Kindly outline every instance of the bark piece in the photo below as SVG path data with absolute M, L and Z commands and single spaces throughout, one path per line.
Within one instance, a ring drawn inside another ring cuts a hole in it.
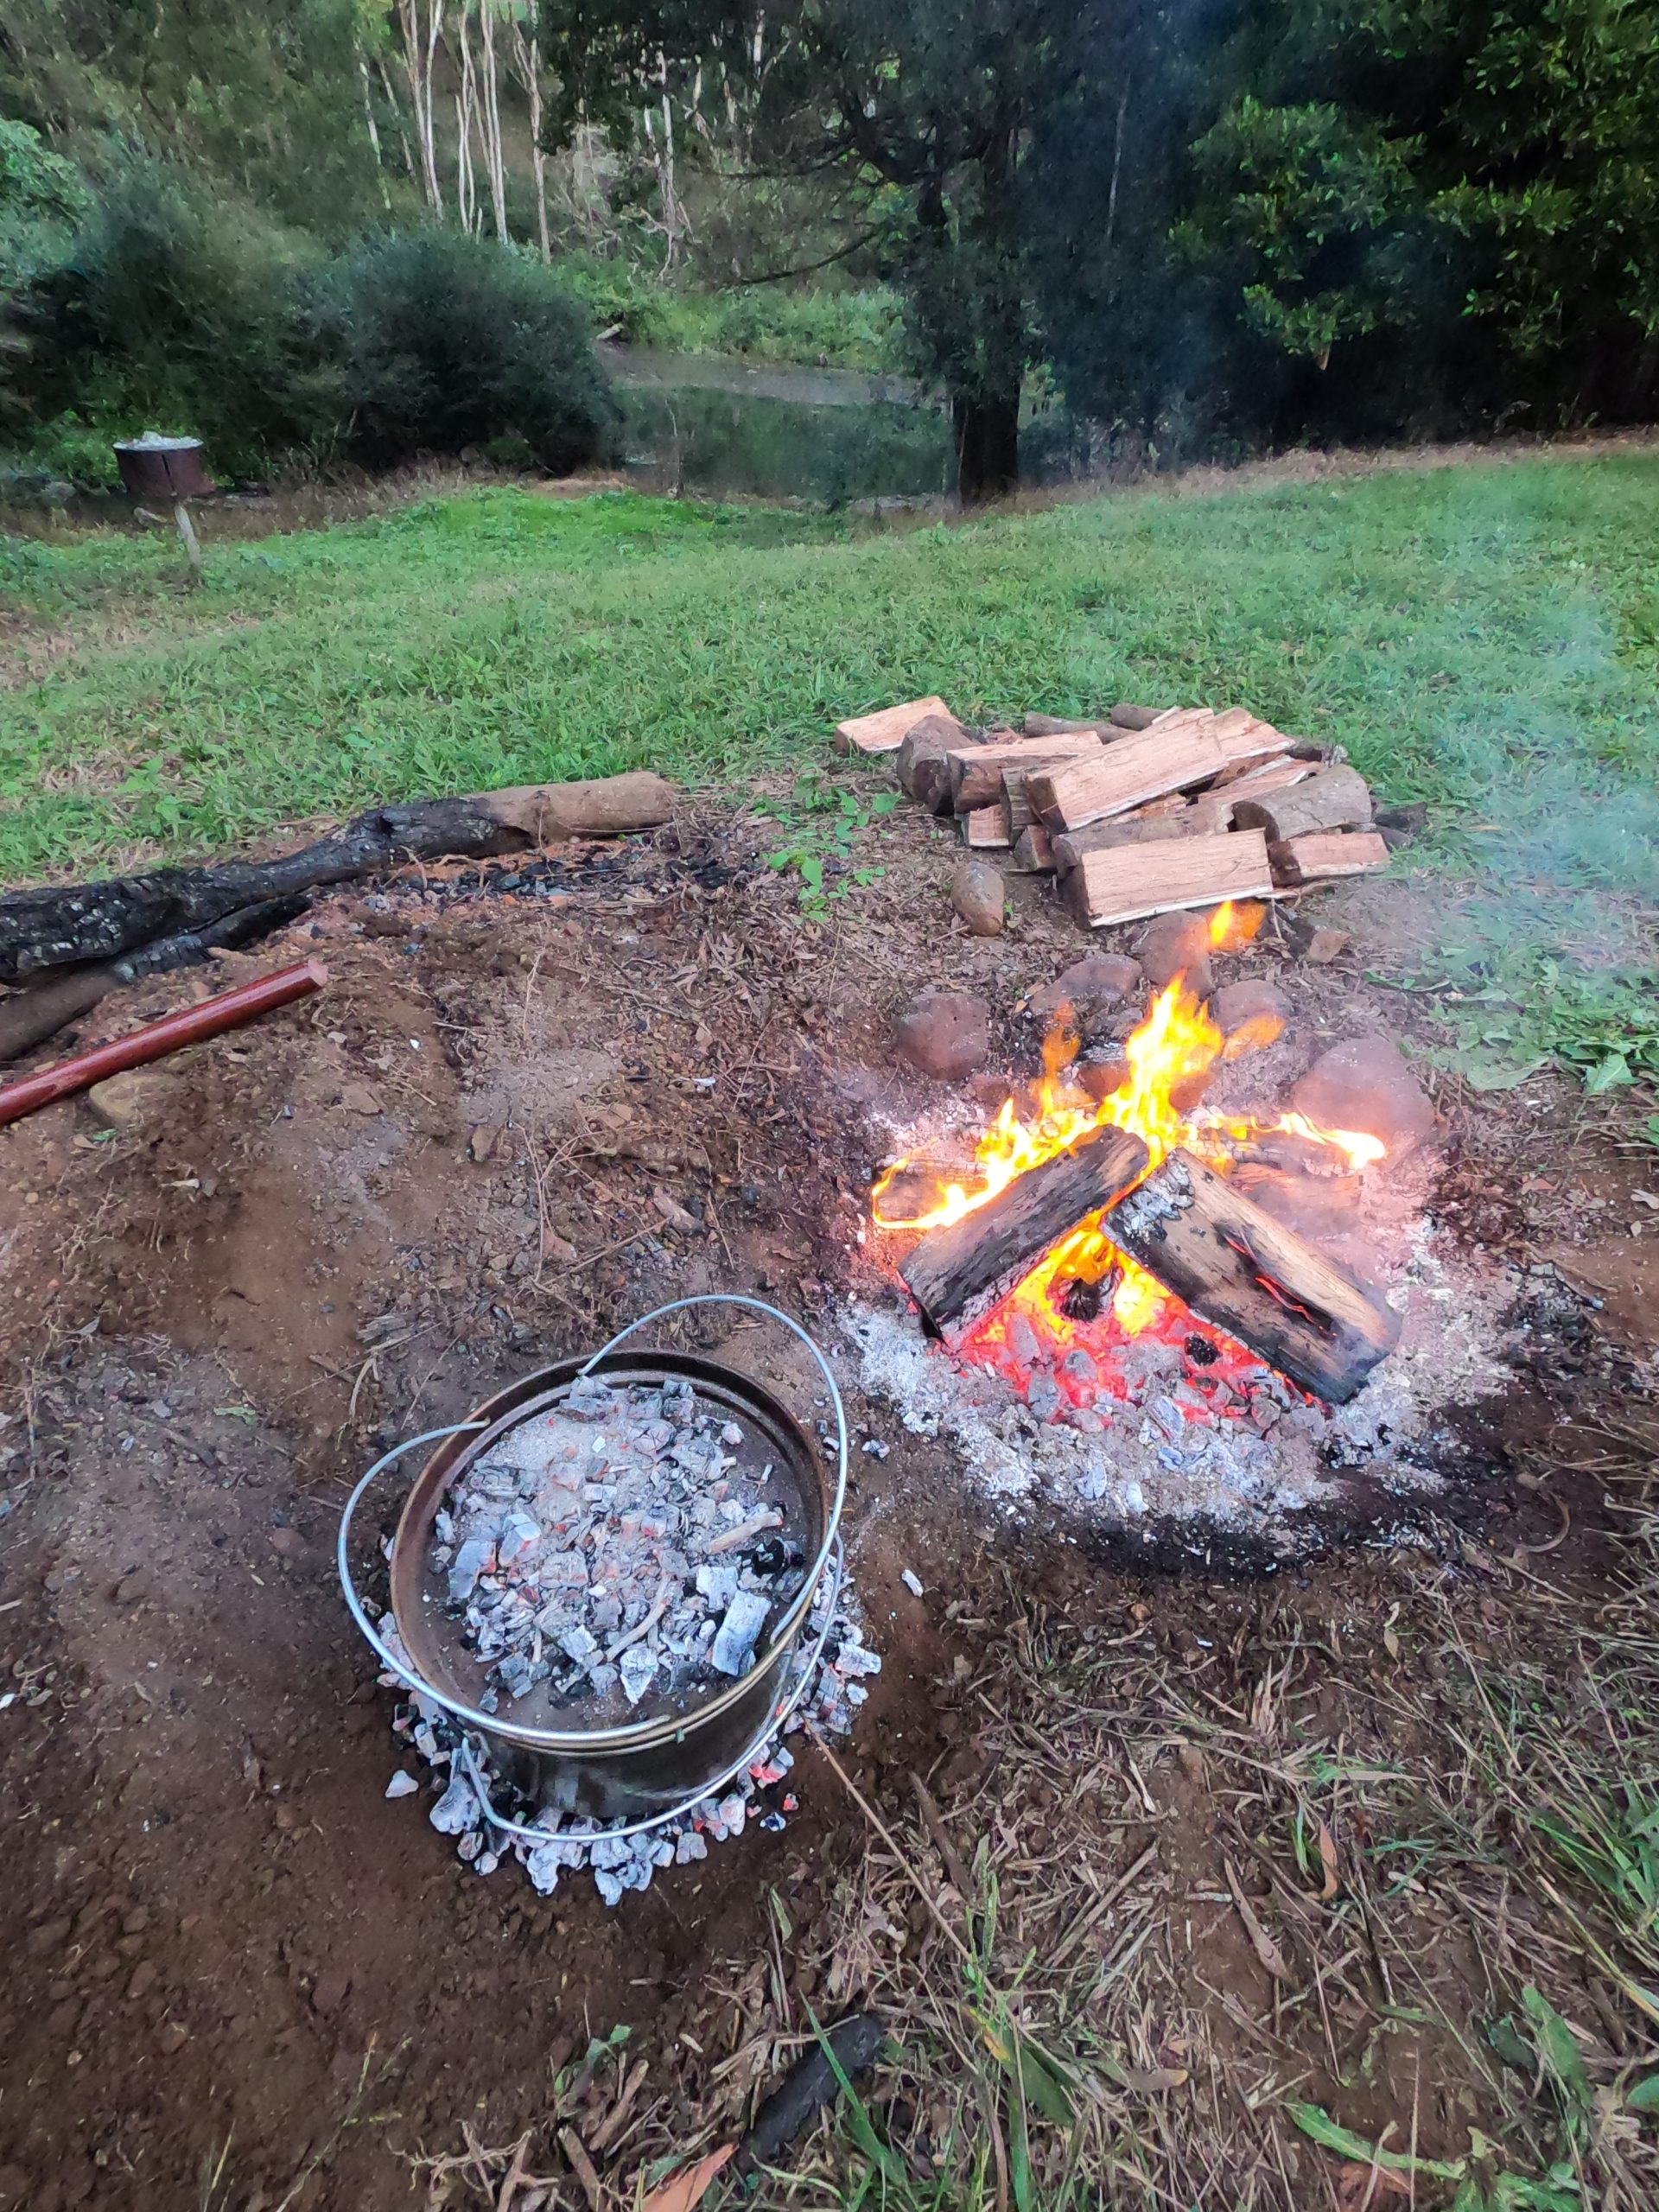
M 950 717 L 950 710 L 941 697 L 931 696 L 864 715 L 846 720 L 836 725 L 836 738 L 842 750 L 873 755 L 896 752 L 911 728 L 925 716 Z
M 1007 766 L 1023 770 L 1057 769 L 1070 762 L 1101 755 L 1103 749 L 1098 734 L 1092 731 L 1054 738 L 992 740 L 979 747 L 963 748 L 952 755 L 952 804 L 956 812 L 968 812 L 979 806 L 1000 802 L 1003 795 L 1002 773 Z
M 1243 827 L 1264 829 L 1273 842 L 1286 842 L 1307 833 L 1369 828 L 1372 818 L 1371 793 L 1363 778 L 1350 766 L 1335 766 L 1323 769 L 1288 788 L 1261 795 L 1236 794 L 1235 820 Z
M 930 1332 L 954 1343 L 1017 1283 L 1050 1245 L 1103 1208 L 1111 1206 L 1145 1172 L 1149 1154 L 1143 1142 L 1133 1134 L 1109 1128 L 1094 1131 L 1071 1150 L 1027 1172 L 988 1204 L 955 1224 L 925 1234 L 899 1268 Z
M 850 2016 L 823 2032 L 823 2041 L 809 2048 L 791 2068 L 782 2084 L 764 2101 L 740 2148 L 737 2171 L 746 2174 L 777 2164 L 781 2155 L 840 2094 L 840 2077 L 823 2047 L 827 2042 L 842 2074 L 850 2080 L 868 2069 L 881 2053 L 886 2032 L 881 2017 L 868 2012 Z
M 916 722 L 906 734 L 896 753 L 896 775 L 901 788 L 930 812 L 940 813 L 950 810 L 951 781 L 950 753 L 981 742 L 967 728 L 948 715 L 931 715 Z
M 1131 731 L 1143 730 L 1159 721 L 1170 709 L 1162 709 L 1125 702 L 1117 702 L 1109 711 L 1109 721 L 1118 728 Z
M 983 1067 L 990 1048 L 989 1007 L 985 1000 L 970 994 L 949 992 L 935 988 L 920 993 L 898 1012 L 893 1024 L 894 1051 L 912 1066 L 940 1080 L 960 1080 Z
M 236 861 L 208 869 L 171 868 L 58 888 L 22 891 L 0 895 L 0 981 L 13 982 L 47 968 L 77 961 L 110 959 L 159 938 L 200 929 L 234 912 L 326 885 L 359 878 L 415 860 L 489 856 L 523 849 L 547 837 L 605 835 L 661 823 L 671 813 L 672 789 L 659 777 L 641 771 L 626 776 L 385 806 L 366 811 L 322 839 L 271 861 Z
M 953 873 L 950 887 L 952 905 L 972 934 L 982 937 L 1001 935 L 1003 931 L 1007 891 L 1001 873 L 989 862 L 977 858 L 962 861 Z
M 1301 1387 L 1329 1403 L 1346 1402 L 1399 1340 L 1400 1318 L 1386 1302 L 1191 1154 L 1179 1150 L 1110 1211 L 1103 1224 L 1107 1234 L 1202 1318 L 1243 1344 Z
M 1006 850 L 1011 846 L 1005 811 L 1001 805 L 992 804 L 976 809 L 959 817 L 963 842 L 973 850 Z
M 1272 842 L 1268 851 L 1276 878 L 1284 886 L 1292 887 L 1382 871 L 1389 866 L 1390 849 L 1383 836 L 1373 831 L 1306 833 L 1283 843 Z
M 1033 823 L 1021 834 L 1014 849 L 1012 866 L 1018 871 L 1030 874 L 1052 873 L 1056 864 L 1049 833 L 1040 824 Z
M 1087 855 L 1066 880 L 1077 912 L 1092 927 L 1106 926 L 1166 912 L 1218 904 L 1224 900 L 1274 896 L 1274 886 L 1265 840 L 1260 830 L 1190 837 L 1162 844 L 1124 848 Z
M 1241 709 L 1217 715 L 1202 709 L 1162 718 L 1143 731 L 1118 740 L 1100 755 L 1031 775 L 1030 795 L 1033 806 L 1051 830 L 1073 830 L 1106 818 L 1124 815 L 1146 803 L 1194 787 L 1243 762 L 1268 759 L 1287 752 L 1293 741 Z
M 1024 734 L 1028 737 L 1054 737 L 1072 734 L 1092 734 L 1103 741 L 1117 734 L 1109 720 L 1077 721 L 1027 711 L 1023 719 Z

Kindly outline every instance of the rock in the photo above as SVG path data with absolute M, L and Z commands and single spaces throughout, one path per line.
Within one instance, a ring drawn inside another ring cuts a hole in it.
M 440 1834 L 459 1836 L 475 1827 L 480 1817 L 476 1795 L 469 1782 L 457 1775 L 429 1812 L 430 1823 Z
M 137 2000 L 146 1995 L 156 1980 L 158 1969 L 153 1961 L 144 1959 L 138 1962 L 130 1979 L 126 1993 L 129 2000 Z
M 1347 933 L 1332 926 L 1321 925 L 1312 930 L 1302 950 L 1302 957 L 1313 964 L 1328 964 L 1335 961 L 1348 947 L 1351 939 Z
M 1184 974 L 1192 990 L 1200 999 L 1209 998 L 1212 986 L 1208 918 L 1203 913 L 1177 912 L 1156 916 L 1147 925 L 1137 950 L 1147 982 L 1156 989 L 1162 989 L 1179 974 Z
M 1291 1102 L 1293 1109 L 1322 1128 L 1363 1132 L 1376 1136 L 1385 1147 L 1390 1161 L 1404 1157 L 1433 1133 L 1438 1122 L 1434 1108 L 1393 1040 L 1378 1033 L 1338 1044 L 1321 1056 L 1295 1085 Z
M 311 2004 L 319 2015 L 327 2018 L 340 2011 L 345 2003 L 352 1985 L 349 1969 L 340 1964 L 326 1967 L 318 1975 L 311 1994 Z
M 652 1202 L 658 1212 L 670 1226 L 687 1235 L 700 1235 L 704 1225 L 662 1186 L 657 1186 L 652 1192 Z
M 640 1644 L 634 1644 L 622 1656 L 620 1664 L 622 1688 L 630 1705 L 637 1705 L 657 1673 L 658 1656 Z
M 1214 993 L 1211 1004 L 1211 1017 L 1225 1039 L 1222 1058 L 1230 1060 L 1272 1044 L 1283 1031 L 1289 1012 L 1288 1001 L 1272 984 L 1259 979 L 1247 979 L 1227 984 Z
M 368 1085 L 359 1083 L 352 1083 L 343 1086 L 339 1102 L 348 1111 L 365 1116 L 376 1116 L 384 1110 L 377 1095 Z
M 893 1037 L 895 1053 L 922 1072 L 940 1080 L 959 1080 L 983 1067 L 990 1051 L 989 1008 L 986 1001 L 976 995 L 933 988 L 918 995 L 899 1011 L 893 1020 Z
M 159 1118 L 175 1090 L 175 1079 L 169 1073 L 154 1067 L 140 1067 L 124 1071 L 92 1086 L 86 1096 L 97 1117 L 111 1129 L 124 1130 Z
M 915 1597 L 920 1599 L 925 1593 L 925 1586 L 920 1579 L 910 1567 L 900 1569 L 900 1579 L 908 1591 Z
M 976 858 L 962 861 L 952 873 L 950 887 L 950 902 L 972 934 L 982 937 L 1000 935 L 1003 931 L 1007 893 L 1000 871 L 988 861 Z
M 1049 983 L 1030 995 L 1029 1011 L 1045 1020 L 1052 1019 L 1063 1005 L 1070 1005 L 1081 1018 L 1087 1008 L 1113 1007 L 1138 991 L 1144 978 L 1140 963 L 1122 954 L 1093 954 L 1072 963 Z
M 709 1653 L 710 1663 L 721 1673 L 734 1677 L 744 1674 L 752 1663 L 755 1643 L 769 1610 L 767 1599 L 757 1592 L 739 1591 L 728 1608 Z
M 1128 1061 L 1120 1056 L 1107 1058 L 1083 1060 L 1074 1065 L 1071 1074 L 1077 1084 L 1096 1105 L 1122 1089 L 1129 1079 L 1130 1071 Z

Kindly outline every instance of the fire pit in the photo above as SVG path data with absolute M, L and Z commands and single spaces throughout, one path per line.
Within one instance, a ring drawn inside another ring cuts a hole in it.
M 1111 1501 L 1125 1512 L 1236 1518 L 1239 1509 L 1307 1503 L 1332 1468 L 1388 1457 L 1452 1366 L 1498 1380 L 1470 1322 L 1493 1303 L 1493 1287 L 1461 1286 L 1459 1329 L 1445 1327 L 1449 1292 L 1422 1218 L 1411 1163 L 1434 1117 L 1394 1046 L 1379 1037 L 1325 1054 L 1289 1096 L 1243 1109 L 1210 1103 L 1211 1079 L 1275 1041 L 1284 1022 L 1274 993 L 1254 983 L 1210 995 L 1210 957 L 1250 944 L 1264 910 L 1229 905 L 1185 924 L 1188 956 L 1140 1016 L 1050 992 L 1041 1078 L 1006 1096 L 976 1131 L 930 1128 L 884 1169 L 872 1191 L 867 1243 L 907 1304 L 860 1317 L 866 1387 L 883 1389 L 915 1427 L 952 1432 L 989 1488 L 1008 1491 L 1046 1478 L 1059 1495 Z M 1089 967 L 1135 977 L 1135 963 L 1109 955 Z

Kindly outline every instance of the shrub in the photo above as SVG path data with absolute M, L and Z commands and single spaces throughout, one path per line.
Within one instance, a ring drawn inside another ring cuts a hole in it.
M 59 264 L 39 275 L 18 304 L 18 315 L 32 342 L 16 381 L 40 423 L 73 410 L 103 438 L 152 428 L 201 436 L 219 470 L 244 474 L 295 448 L 311 445 L 328 427 L 301 306 L 299 277 L 305 264 L 293 240 L 245 207 L 171 167 L 142 156 L 124 156 L 99 180 L 96 194 Z
M 328 360 L 350 445 L 372 464 L 399 460 L 416 450 L 442 454 L 490 448 L 505 458 L 519 451 L 551 473 L 565 473 L 610 453 L 620 418 L 595 356 L 584 309 L 557 275 L 523 253 L 453 233 L 433 231 L 388 236 L 365 245 L 331 268 L 319 296 L 318 340 Z

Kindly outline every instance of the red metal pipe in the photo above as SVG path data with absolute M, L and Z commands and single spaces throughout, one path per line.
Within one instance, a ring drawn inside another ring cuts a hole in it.
M 40 1071 L 20 1082 L 0 1090 L 0 1126 L 12 1122 L 58 1099 L 73 1094 L 119 1072 L 156 1060 L 189 1044 L 211 1038 L 323 988 L 329 977 L 323 962 L 308 958 L 155 1020 L 125 1037 Z

